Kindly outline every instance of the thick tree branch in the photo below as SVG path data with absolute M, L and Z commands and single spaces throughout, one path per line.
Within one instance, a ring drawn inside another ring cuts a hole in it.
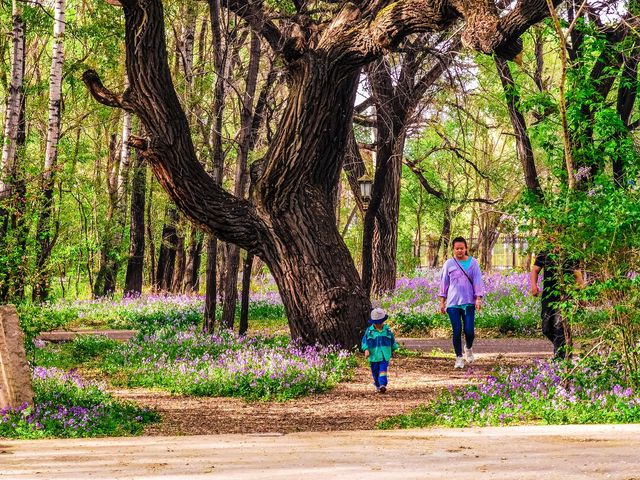
M 497 42 L 493 47 L 493 51 L 504 59 L 510 60 L 516 57 L 520 52 L 522 48 L 522 43 L 519 38 L 527 29 L 546 18 L 550 16 L 550 14 L 546 0 L 520 0 L 513 9 L 508 14 L 501 18 L 498 24 L 498 28 L 500 35 L 496 38 Z M 552 0 L 553 7 L 556 7 L 563 3 L 563 0 Z
M 98 102 L 104 105 L 123 109 L 131 111 L 132 110 L 124 107 L 122 95 L 118 95 L 105 87 L 101 81 L 97 73 L 93 70 L 86 70 L 82 76 L 82 79 L 92 95 Z
M 416 176 L 424 189 L 430 194 L 435 197 L 441 200 L 446 200 L 444 193 L 440 190 L 435 189 L 428 181 L 424 175 L 423 171 L 418 167 L 416 162 L 408 160 L 406 160 L 406 164 L 410 169 Z
M 146 139 L 132 135 L 129 138 L 128 143 L 131 147 L 135 148 L 141 151 L 145 151 L 148 147 L 148 143 Z
M 366 99 L 355 106 L 354 111 L 356 113 L 360 114 L 362 113 L 370 107 L 374 105 L 374 100 L 371 96 Z
M 377 124 L 375 119 L 371 117 L 367 116 L 359 115 L 354 115 L 353 120 L 354 123 L 358 125 L 371 128 L 375 128 Z
M 253 30 L 262 36 L 269 44 L 275 53 L 281 54 L 287 42 L 287 38 L 273 22 L 269 18 L 267 14 L 262 7 L 262 1 L 248 0 L 221 0 L 221 5 L 233 12 L 247 22 Z

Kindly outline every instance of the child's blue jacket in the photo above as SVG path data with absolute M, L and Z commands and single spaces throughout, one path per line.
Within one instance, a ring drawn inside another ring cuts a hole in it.
M 400 346 L 396 343 L 394 335 L 389 327 L 385 324 L 379 332 L 374 325 L 370 325 L 365 332 L 362 339 L 361 347 L 362 351 L 369 350 L 370 353 L 368 358 L 369 362 L 389 361 L 393 351 L 397 350 Z

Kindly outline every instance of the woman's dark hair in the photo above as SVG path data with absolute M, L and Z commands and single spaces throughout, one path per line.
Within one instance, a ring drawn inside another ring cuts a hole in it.
M 455 246 L 456 243 L 463 243 L 465 246 L 465 254 L 468 250 L 468 246 L 466 241 L 463 237 L 459 236 L 453 239 L 452 244 L 451 242 L 452 247 Z

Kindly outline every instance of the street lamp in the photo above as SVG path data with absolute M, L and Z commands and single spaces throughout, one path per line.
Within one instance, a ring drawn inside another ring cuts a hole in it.
M 360 188 L 360 193 L 361 199 L 363 203 L 363 210 L 367 210 L 371 197 L 373 180 L 366 172 L 357 180 Z

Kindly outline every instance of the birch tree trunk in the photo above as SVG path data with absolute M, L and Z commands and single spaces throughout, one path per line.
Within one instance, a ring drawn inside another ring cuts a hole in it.
M 13 1 L 12 21 L 13 26 L 12 37 L 13 49 L 11 71 L 11 78 L 7 103 L 0 169 L 0 252 L 5 252 L 0 267 L 0 303 L 6 303 L 12 300 L 21 300 L 24 295 L 24 284 L 27 277 L 25 270 L 25 253 L 28 229 L 25 223 L 26 195 L 26 188 L 19 163 L 20 147 L 25 144 L 25 100 L 23 88 L 25 61 L 25 25 L 16 0 Z
M 25 24 L 20 12 L 18 0 L 13 0 L 12 21 L 13 25 L 12 36 L 13 50 L 11 72 L 11 76 L 4 128 L 2 155 L 2 161 L 0 165 L 0 199 L 7 198 L 12 194 L 13 181 L 16 175 L 17 159 L 17 142 L 19 131 L 20 114 L 23 104 L 23 85 L 25 66 Z
M 52 62 L 50 76 L 49 101 L 49 115 L 44 165 L 42 177 L 42 200 L 36 235 L 39 244 L 36 265 L 37 277 L 33 292 L 34 300 L 45 301 L 49 293 L 49 274 L 47 270 L 47 264 L 57 237 L 57 226 L 51 225 L 54 208 L 54 201 L 53 197 L 58 153 L 58 144 L 60 137 L 62 85 L 62 72 L 64 60 L 65 4 L 65 0 L 56 0 L 54 4 L 54 32 Z

